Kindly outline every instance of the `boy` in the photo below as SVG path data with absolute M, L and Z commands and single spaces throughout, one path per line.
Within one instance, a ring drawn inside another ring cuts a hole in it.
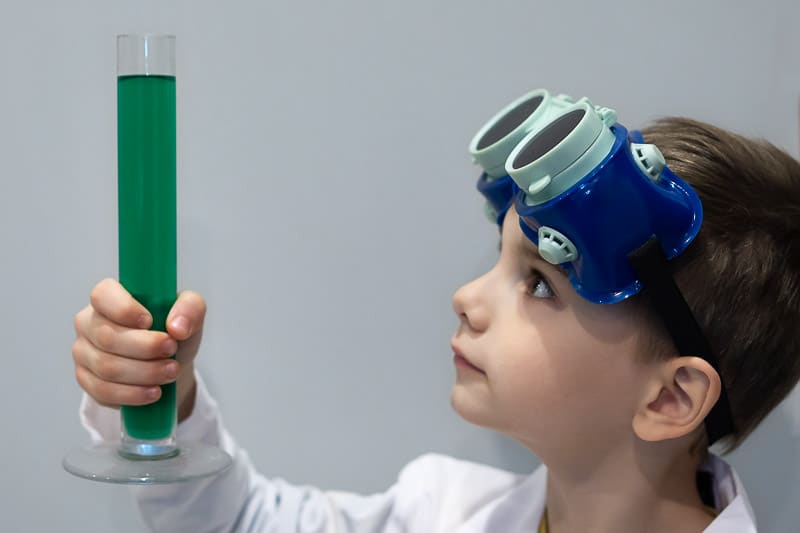
M 451 396 L 453 408 L 468 421 L 511 435 L 538 456 L 544 465 L 528 477 L 430 454 L 408 464 L 388 492 L 368 497 L 296 487 L 260 476 L 223 426 L 216 405 L 192 369 L 206 308 L 200 295 L 182 292 L 167 319 L 167 333 L 147 331 L 151 317 L 116 281 L 106 280 L 94 287 L 90 305 L 77 314 L 74 353 L 77 381 L 87 391 L 80 416 L 95 440 L 114 441 L 119 433 L 119 413 L 107 407 L 148 404 L 159 396 L 158 384 L 178 381 L 179 437 L 221 446 L 234 457 L 234 467 L 216 478 L 184 484 L 136 488 L 138 501 L 148 525 L 159 531 L 296 531 L 525 532 L 755 532 L 755 524 L 743 487 L 729 465 L 706 450 L 718 438 L 730 449 L 738 445 L 794 386 L 800 375 L 800 339 L 795 330 L 800 317 L 800 164 L 778 149 L 687 119 L 663 119 L 642 133 L 645 141 L 660 148 L 666 161 L 634 131 L 628 136 L 611 110 L 535 92 L 514 103 L 480 131 L 472 151 L 486 171 L 478 183 L 501 230 L 501 255 L 492 270 L 456 291 L 452 305 L 461 322 L 452 340 L 456 377 Z M 623 173 L 642 187 L 641 200 L 609 206 L 601 187 L 586 186 L 586 175 L 619 191 Z M 654 238 L 626 244 L 625 255 L 600 256 L 637 231 Z M 566 190 L 579 190 L 584 198 L 570 217 Z M 691 311 L 669 290 L 673 277 Z M 578 217 L 600 208 L 581 230 Z M 610 234 L 613 224 L 630 229 L 623 235 Z M 671 258 L 668 271 L 655 249 Z M 506 161 L 499 172 L 492 159 Z M 177 350 L 177 363 L 166 357 Z

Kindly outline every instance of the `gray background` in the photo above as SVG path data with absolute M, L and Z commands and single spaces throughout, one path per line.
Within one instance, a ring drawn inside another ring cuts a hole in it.
M 453 373 L 448 341 L 457 321 L 449 306 L 453 290 L 491 265 L 496 253 L 496 231 L 484 220 L 466 145 L 477 128 L 500 107 L 530 89 L 542 86 L 616 108 L 623 123 L 636 127 L 661 114 L 685 114 L 771 140 L 796 155 L 800 80 L 799 4 L 794 0 L 767 2 L 556 2 L 424 0 L 311 2 L 112 1 L 32 2 L 4 2 L 0 18 L 0 229 L 4 304 L 0 309 L 4 363 L 0 401 L 9 408 L 2 415 L 0 521 L 2 531 L 142 531 L 125 488 L 81 481 L 62 472 L 59 460 L 68 449 L 88 441 L 76 421 L 79 396 L 70 355 L 73 317 L 99 279 L 116 274 L 115 34 L 129 32 L 168 32 L 178 35 L 179 285 L 202 292 L 210 306 L 199 364 L 223 408 L 228 424 L 263 472 L 322 487 L 374 491 L 387 487 L 404 463 L 426 450 L 441 452 L 528 472 L 536 461 L 511 441 L 458 420 L 447 403 Z M 800 395 L 796 391 L 731 458 L 748 488 L 764 531 L 797 531 L 800 491 Z

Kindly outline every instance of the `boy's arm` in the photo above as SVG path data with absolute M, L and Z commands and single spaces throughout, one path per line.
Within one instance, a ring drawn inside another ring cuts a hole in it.
M 256 471 L 248 457 L 222 425 L 217 406 L 199 377 L 195 405 L 191 415 L 178 426 L 178 442 L 199 442 L 220 447 L 233 457 L 233 465 L 228 471 L 216 477 L 177 484 L 133 487 L 136 501 L 144 520 L 153 531 L 185 532 L 226 531 L 264 531 L 321 532 L 328 531 L 371 532 L 403 530 L 431 530 L 419 520 L 428 520 L 432 515 L 417 508 L 421 501 L 427 508 L 433 501 L 418 474 L 407 475 L 410 467 L 400 476 L 400 481 L 387 492 L 370 496 L 362 496 L 346 493 L 323 492 L 312 487 L 293 486 L 280 479 L 267 479 Z M 113 442 L 119 438 L 119 411 L 101 406 L 85 394 L 81 407 L 81 421 L 95 442 Z
M 336 526 L 339 531 L 378 531 L 397 504 L 396 490 L 371 498 L 325 495 L 315 489 L 293 487 L 279 480 L 266 480 L 255 471 L 247 456 L 223 428 L 216 405 L 201 383 L 196 388 L 193 364 L 200 343 L 206 306 L 201 295 L 186 290 L 180 294 L 167 319 L 168 332 L 149 331 L 152 315 L 116 280 L 105 279 L 92 289 L 90 304 L 75 315 L 76 338 L 72 350 L 77 380 L 86 393 L 81 407 L 81 420 L 95 443 L 118 443 L 120 436 L 120 413 L 114 408 L 123 405 L 145 405 L 157 398 L 160 384 L 176 381 L 179 409 L 178 437 L 182 442 L 199 441 L 224 448 L 234 459 L 233 468 L 219 477 L 174 485 L 141 487 L 135 491 L 145 519 L 153 529 L 171 531 L 248 531 L 267 528 L 294 531 L 313 531 Z

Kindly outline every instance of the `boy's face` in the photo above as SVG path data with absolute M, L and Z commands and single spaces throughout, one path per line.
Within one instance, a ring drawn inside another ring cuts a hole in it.
M 631 422 L 643 393 L 643 387 L 649 368 L 636 354 L 643 344 L 640 335 L 642 324 L 626 304 L 602 305 L 590 303 L 577 294 L 562 271 L 539 257 L 536 246 L 525 237 L 519 226 L 519 219 L 513 208 L 506 215 L 502 230 L 500 258 L 489 272 L 458 289 L 453 298 L 453 306 L 461 321 L 452 342 L 457 375 L 450 401 L 457 412 L 471 422 L 497 430 L 516 438 L 544 459 L 550 454 L 584 450 L 588 441 L 598 448 L 614 445 L 632 434 Z

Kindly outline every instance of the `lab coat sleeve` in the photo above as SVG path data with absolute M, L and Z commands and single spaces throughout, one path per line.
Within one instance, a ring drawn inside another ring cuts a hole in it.
M 186 532 L 351 532 L 355 533 L 417 531 L 430 530 L 438 483 L 429 477 L 436 469 L 429 468 L 434 456 L 425 456 L 409 464 L 401 473 L 396 484 L 384 493 L 366 496 L 343 492 L 325 492 L 312 487 L 294 486 L 278 478 L 268 479 L 256 472 L 246 452 L 238 446 L 222 424 L 217 406 L 200 379 L 193 414 L 179 426 L 177 439 L 181 442 L 197 441 L 221 447 L 233 457 L 233 466 L 218 477 L 176 484 L 132 487 L 136 502 L 145 522 L 153 531 Z M 85 395 L 81 407 L 81 419 L 94 443 L 119 441 L 119 411 L 101 406 Z

